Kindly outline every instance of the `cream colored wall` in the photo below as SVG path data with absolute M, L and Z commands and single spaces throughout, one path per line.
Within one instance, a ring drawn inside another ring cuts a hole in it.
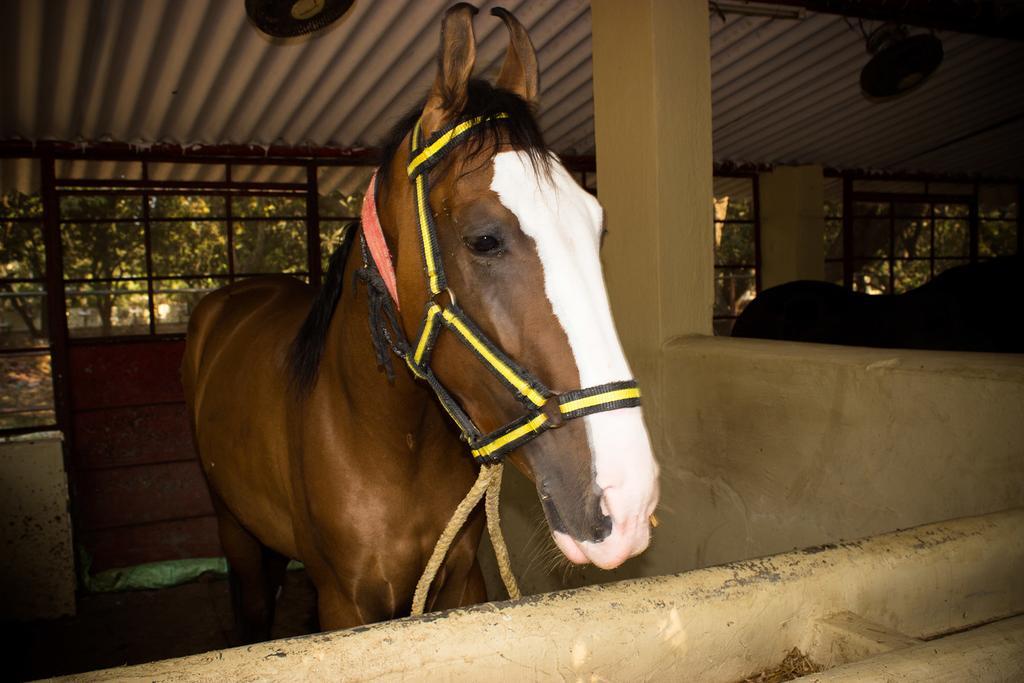
M 711 337 L 685 337 L 664 346 L 664 384 L 665 442 L 658 455 L 662 469 L 660 523 L 649 551 L 612 573 L 586 567 L 564 573 L 560 566 L 548 571 L 553 559 L 534 489 L 517 473 L 507 475 L 501 512 L 514 567 L 525 592 L 533 593 L 618 579 L 665 574 L 812 545 L 832 543 L 929 522 L 1024 505 L 1024 358 L 1008 355 L 872 349 Z M 482 554 L 493 595 L 502 595 L 487 548 Z
M 666 400 L 677 417 L 665 461 L 666 505 L 680 507 L 674 516 L 673 565 L 698 566 L 868 535 L 929 522 L 1024 505 L 1024 358 L 1010 355 L 891 350 L 720 338 L 678 339 L 666 348 L 671 370 Z
M 710 60 L 709 24 L 706 3 L 693 0 L 670 2 L 662 0 L 594 0 L 591 5 L 597 179 L 608 231 L 603 248 L 608 289 L 621 340 L 632 367 L 648 399 L 648 425 L 656 439 L 660 438 L 661 345 L 677 334 L 711 334 L 713 293 Z
M 761 237 L 761 280 L 763 288 L 801 279 L 822 280 L 824 276 L 824 200 L 822 167 L 814 165 L 799 166 L 778 166 L 771 171 L 759 174 Z
M 5 592 L 0 604 L 0 619 L 26 620 L 58 617 L 75 614 L 75 579 L 68 505 L 68 489 L 63 465 L 62 444 L 59 434 L 11 438 L 0 443 L 0 532 L 0 584 Z

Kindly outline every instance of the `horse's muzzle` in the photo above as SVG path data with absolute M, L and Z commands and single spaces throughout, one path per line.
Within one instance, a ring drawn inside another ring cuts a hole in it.
M 552 534 L 556 544 L 567 558 L 577 564 L 591 563 L 602 569 L 615 569 L 627 560 L 644 552 L 650 543 L 651 531 L 649 511 L 644 510 L 637 513 L 618 518 L 613 515 L 601 514 L 600 521 L 592 530 L 592 534 L 571 535 L 552 525 Z M 615 502 L 610 500 L 612 492 L 606 490 L 602 498 L 602 509 L 615 511 Z

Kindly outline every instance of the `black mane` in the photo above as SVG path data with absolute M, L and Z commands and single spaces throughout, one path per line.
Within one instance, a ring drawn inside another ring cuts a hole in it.
M 467 101 L 460 118 L 490 117 L 500 113 L 508 114 L 506 119 L 488 121 L 475 127 L 464 143 L 472 154 L 485 153 L 488 158 L 496 154 L 503 143 L 515 150 L 527 152 L 536 170 L 547 170 L 551 157 L 535 119 L 531 106 L 515 94 L 494 87 L 485 81 L 471 80 L 468 86 Z M 306 318 L 289 348 L 287 362 L 290 388 L 301 397 L 311 390 L 316 380 L 329 326 L 343 290 L 345 264 L 357 225 L 350 225 L 341 243 L 332 255 L 323 283 Z M 378 182 L 383 184 L 388 175 L 387 171 L 400 146 L 419 118 L 424 101 L 401 118 L 381 147 Z
M 290 388 L 300 397 L 310 391 L 316 380 L 326 337 L 333 314 L 343 290 L 345 264 L 358 224 L 354 222 L 346 228 L 341 242 L 332 254 L 327 271 L 324 276 L 323 283 L 314 300 L 311 308 L 289 348 L 287 358 L 287 368 Z

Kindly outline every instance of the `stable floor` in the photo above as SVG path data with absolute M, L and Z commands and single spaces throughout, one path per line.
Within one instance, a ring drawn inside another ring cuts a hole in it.
M 196 582 L 161 590 L 84 595 L 78 598 L 78 613 L 75 617 L 3 626 L 4 640 L 10 648 L 0 676 L 1 680 L 29 680 L 194 654 L 239 645 L 233 635 L 233 620 L 228 582 L 221 578 L 202 578 Z M 280 638 L 311 633 L 317 629 L 315 592 L 304 571 L 290 571 L 278 602 L 272 637 Z

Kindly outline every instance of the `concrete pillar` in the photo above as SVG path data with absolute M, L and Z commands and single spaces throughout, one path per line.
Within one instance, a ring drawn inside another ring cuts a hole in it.
M 792 281 L 805 279 L 824 280 L 824 198 L 822 167 L 814 165 L 791 167 L 776 167 L 772 172 L 760 173 L 761 262 L 762 289 Z
M 592 0 L 592 19 L 596 154 L 599 197 L 605 209 L 608 232 L 603 250 L 608 288 L 619 333 L 630 362 L 646 393 L 645 412 L 655 435 L 659 430 L 660 387 L 663 343 L 677 335 L 712 334 L 713 285 L 712 176 L 710 58 L 708 6 L 704 0 Z

